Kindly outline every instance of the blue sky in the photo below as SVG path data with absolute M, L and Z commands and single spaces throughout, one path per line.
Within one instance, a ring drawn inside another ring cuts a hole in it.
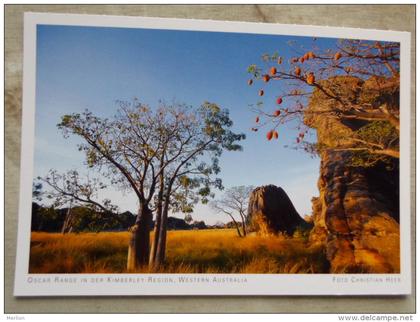
M 297 132 L 292 123 L 279 129 L 279 141 L 266 141 L 264 131 L 254 133 L 249 130 L 254 124 L 255 115 L 247 105 L 258 102 L 257 90 L 262 86 L 247 86 L 247 67 L 254 63 L 261 64 L 261 54 L 279 51 L 286 60 L 294 54 L 286 43 L 296 37 L 226 33 L 136 29 L 59 26 L 38 26 L 37 33 L 36 128 L 34 177 L 43 176 L 52 168 L 62 171 L 70 169 L 84 169 L 84 155 L 77 150 L 78 138 L 64 139 L 56 127 L 62 115 L 81 111 L 87 108 L 96 114 L 111 117 L 117 109 L 116 100 L 130 100 L 136 96 L 142 102 L 155 107 L 159 100 L 176 101 L 197 106 L 207 100 L 230 110 L 235 132 L 246 132 L 247 138 L 243 143 L 243 152 L 225 152 L 220 161 L 224 186 L 274 184 L 280 186 L 288 193 L 299 213 L 303 215 L 311 212 L 311 197 L 318 194 L 316 184 L 318 178 L 319 160 L 303 152 L 282 147 L 293 142 Z M 124 195 L 110 188 L 104 195 L 111 198 L 123 210 L 136 211 L 136 198 L 131 194 Z M 216 215 L 206 206 L 198 205 L 193 215 L 194 220 L 204 220 L 208 223 L 229 220 L 222 215 Z M 277 86 L 264 86 L 266 106 L 274 105 Z M 333 46 L 336 41 L 331 39 L 318 39 L 317 46 Z M 301 37 L 298 43 L 309 46 L 312 39 Z

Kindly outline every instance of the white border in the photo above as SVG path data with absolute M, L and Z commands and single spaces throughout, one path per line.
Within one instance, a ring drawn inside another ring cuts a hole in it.
M 410 201 L 410 39 L 410 33 L 349 28 L 220 21 L 91 15 L 36 13 L 24 13 L 24 59 L 21 158 L 20 193 L 16 265 L 14 291 L 14 296 L 31 296 L 90 295 L 94 296 L 109 295 L 367 295 L 395 295 L 411 293 L 411 269 L 410 222 L 411 218 Z M 401 43 L 401 66 L 400 111 L 401 128 L 400 133 L 400 222 L 401 274 L 207 274 L 28 274 L 30 243 L 30 236 L 34 143 L 36 59 L 36 24 L 113 27 L 203 31 L 306 36 L 392 41 Z M 179 283 L 179 277 L 190 278 L 208 277 L 211 282 L 199 282 Z M 246 282 L 213 282 L 214 278 L 236 278 L 240 280 L 246 278 Z M 134 282 L 107 282 L 108 278 L 124 278 L 141 279 Z M 152 282 L 148 278 L 168 278 L 172 278 L 173 282 Z M 54 282 L 55 278 L 68 278 L 66 282 L 60 281 Z M 49 283 L 40 282 L 44 278 L 51 278 Z M 374 282 L 376 278 L 381 278 L 384 282 Z M 361 282 L 354 279 L 368 279 Z M 85 277 L 88 282 L 81 282 Z M 67 281 L 75 279 L 73 283 Z M 104 279 L 101 283 L 98 278 Z

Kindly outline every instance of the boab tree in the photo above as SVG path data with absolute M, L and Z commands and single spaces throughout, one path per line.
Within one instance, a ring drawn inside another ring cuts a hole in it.
M 312 47 L 308 50 L 293 43 L 289 44 L 296 55 L 288 59 L 276 53 L 272 55 L 266 54 L 262 56 L 265 67 L 254 65 L 249 66 L 248 71 L 254 77 L 247 82 L 251 85 L 258 81 L 268 84 L 279 82 L 281 86 L 272 102 L 277 108 L 266 110 L 262 101 L 252 106 L 257 113 L 256 126 L 251 129 L 256 131 L 265 126 L 270 126 L 267 136 L 268 140 L 277 139 L 279 135 L 277 130 L 280 125 L 289 122 L 296 124 L 299 132 L 296 138 L 296 147 L 302 147 L 309 152 L 319 152 L 332 147 L 311 144 L 305 139 L 313 117 L 331 117 L 351 126 L 354 130 L 351 135 L 344 138 L 337 132 L 337 141 L 347 142 L 333 149 L 350 151 L 353 155 L 353 162 L 360 166 L 370 166 L 379 161 L 394 160 L 399 158 L 399 92 L 400 48 L 398 43 L 351 40 L 338 41 L 335 48 L 319 48 L 316 43 L 322 40 L 313 39 Z M 328 108 L 308 108 L 308 104 L 320 102 L 328 102 Z M 264 90 L 260 88 L 258 95 L 265 96 Z
M 157 202 L 157 207 L 155 230 L 155 235 L 149 260 L 150 267 L 155 270 L 165 261 L 167 222 L 169 209 L 186 213 L 191 212 L 194 204 L 199 201 L 206 204 L 212 195 L 211 187 L 222 189 L 222 180 L 214 176 L 220 172 L 219 158 L 224 150 L 231 151 L 239 151 L 242 147 L 237 143 L 245 138 L 245 134 L 236 134 L 229 129 L 234 125 L 229 116 L 228 110 L 224 110 L 215 104 L 206 102 L 197 110 L 185 107 L 179 111 L 175 109 L 175 120 L 182 120 L 182 124 L 174 126 L 170 125 L 169 130 L 177 129 L 176 134 L 166 141 L 161 150 L 160 159 L 164 161 L 162 165 L 163 170 L 161 174 Z M 165 111 L 172 111 L 166 107 Z M 172 122 L 164 122 L 170 124 Z
M 243 237 L 247 235 L 247 229 L 246 225 L 247 221 L 246 215 L 247 213 L 249 196 L 253 189 L 253 186 L 238 186 L 229 188 L 225 191 L 221 198 L 216 200 L 211 203 L 211 207 L 218 213 L 222 213 L 229 216 L 233 222 L 237 231 L 239 237 Z M 234 215 L 239 215 L 241 220 L 242 232 L 237 221 L 236 220 Z
M 121 102 L 117 114 L 111 119 L 99 117 L 88 111 L 81 114 L 64 115 L 59 126 L 65 137 L 75 135 L 83 139 L 78 149 L 85 152 L 88 166 L 96 169 L 116 187 L 134 192 L 138 200 L 139 208 L 135 224 L 130 230 L 131 236 L 128 249 L 127 268 L 130 271 L 148 263 L 153 269 L 163 263 L 165 257 L 167 220 L 168 212 L 172 206 L 179 205 L 189 199 L 187 194 L 178 202 L 172 198 L 175 193 L 187 188 L 196 190 L 204 203 L 211 192 L 211 186 L 221 187 L 221 180 L 212 177 L 219 172 L 218 160 L 223 150 L 235 151 L 242 148 L 236 143 L 244 138 L 244 134 L 234 134 L 230 129 L 233 124 L 229 117 L 228 111 L 220 108 L 215 104 L 205 103 L 196 109 L 189 106 L 178 104 L 167 106 L 163 103 L 154 110 L 136 100 L 132 102 Z M 150 253 L 150 232 L 153 216 L 153 210 L 156 214 L 155 235 Z

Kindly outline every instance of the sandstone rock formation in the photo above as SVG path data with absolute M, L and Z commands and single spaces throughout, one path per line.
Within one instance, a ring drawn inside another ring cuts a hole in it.
M 308 224 L 300 217 L 286 193 L 283 189 L 274 185 L 267 185 L 254 189 L 249 198 L 248 217 L 251 222 L 251 226 L 259 234 L 264 235 L 275 234 L 284 232 L 291 235 L 298 226 L 307 226 Z
M 349 122 L 345 123 L 332 116 L 327 117 L 313 112 L 333 108 L 335 103 L 324 96 L 319 90 L 315 90 L 307 109 L 305 120 L 306 124 L 317 130 L 318 144 L 331 148 L 322 150 L 320 154 L 321 159 L 320 174 L 318 185 L 320 196 L 313 199 L 313 214 L 314 226 L 309 239 L 313 243 L 322 243 L 326 245 L 327 257 L 330 262 L 332 273 L 397 273 L 400 269 L 400 260 L 399 243 L 400 239 L 399 224 L 399 192 L 398 159 L 394 163 L 394 168 L 390 170 L 380 163 L 372 167 L 356 167 L 350 164 L 351 152 L 333 148 L 347 145 L 346 140 L 359 125 L 355 122 Z M 339 82 L 335 82 L 346 99 L 356 102 L 370 95 L 370 83 L 351 77 L 343 77 Z

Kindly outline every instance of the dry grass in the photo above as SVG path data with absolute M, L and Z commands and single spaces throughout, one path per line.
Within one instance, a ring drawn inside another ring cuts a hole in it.
M 309 246 L 302 238 L 287 238 L 283 236 L 270 237 L 250 236 L 243 238 L 237 237 L 234 230 L 222 229 L 218 230 L 182 231 L 172 231 L 168 232 L 167 257 L 166 265 L 158 272 L 165 273 L 326 273 L 328 269 L 323 249 L 318 246 Z M 31 238 L 30 273 L 121 273 L 125 272 L 127 249 L 129 235 L 125 232 L 112 232 L 69 234 L 33 232 Z M 138 272 L 147 272 L 147 268 L 143 268 Z

